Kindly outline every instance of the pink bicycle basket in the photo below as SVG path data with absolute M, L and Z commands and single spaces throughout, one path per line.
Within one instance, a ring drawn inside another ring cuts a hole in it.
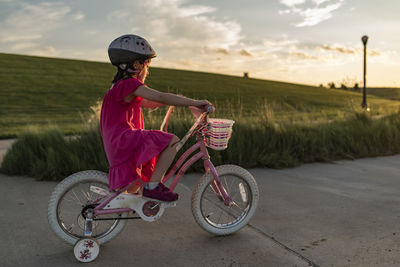
M 228 146 L 228 142 L 231 136 L 232 131 L 232 127 L 234 123 L 234 120 L 210 118 L 208 121 L 207 130 L 207 146 L 215 150 L 223 150 L 227 148 Z

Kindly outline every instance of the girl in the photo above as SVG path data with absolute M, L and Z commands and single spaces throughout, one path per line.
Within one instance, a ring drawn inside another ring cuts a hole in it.
M 160 92 L 146 86 L 144 82 L 147 76 L 150 62 L 156 55 L 154 51 L 146 40 L 136 35 L 124 35 L 111 42 L 108 52 L 111 63 L 117 67 L 117 72 L 112 82 L 112 86 L 105 96 L 102 105 L 100 124 L 104 147 L 110 165 L 109 172 L 109 188 L 113 190 L 124 187 L 138 179 L 147 182 L 143 190 L 143 196 L 163 201 L 174 201 L 178 200 L 178 194 L 172 192 L 160 182 L 175 156 L 176 152 L 175 146 L 180 141 L 175 135 L 155 130 L 144 130 L 142 107 L 149 108 L 156 108 L 164 105 L 185 106 L 194 106 L 202 108 L 212 104 L 206 100 L 196 100 L 173 94 Z M 132 193 L 135 191 L 132 186 L 128 192 Z

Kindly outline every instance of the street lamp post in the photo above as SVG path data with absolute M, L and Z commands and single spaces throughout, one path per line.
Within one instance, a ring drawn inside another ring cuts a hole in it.
M 368 39 L 368 36 L 364 35 L 361 39 L 364 46 L 364 56 L 363 73 L 363 93 L 362 108 L 367 108 L 366 91 L 366 47 Z

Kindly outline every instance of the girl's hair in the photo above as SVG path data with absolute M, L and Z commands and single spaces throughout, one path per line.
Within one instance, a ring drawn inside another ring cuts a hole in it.
M 133 65 L 133 63 L 128 63 L 130 64 L 122 64 L 118 66 L 117 67 L 117 72 L 114 76 L 113 81 L 112 79 L 112 84 L 114 84 L 120 80 L 125 79 L 132 78 L 138 72 L 135 72 Z M 140 64 L 144 64 L 145 60 L 138 60 Z M 121 66 L 121 65 L 125 65 L 124 68 L 124 70 Z

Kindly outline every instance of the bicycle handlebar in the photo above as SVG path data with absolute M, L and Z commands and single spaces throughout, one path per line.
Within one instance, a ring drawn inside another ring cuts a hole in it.
M 160 130 L 163 131 L 168 132 L 167 130 L 169 121 L 172 114 L 175 106 L 169 106 L 169 108 L 166 114 L 160 127 Z M 208 105 L 203 109 L 206 111 L 201 114 L 208 114 L 206 115 L 213 113 L 215 110 L 214 106 L 210 105 Z M 193 115 L 196 117 L 193 110 L 192 111 Z M 198 109 L 197 107 L 194 108 Z M 199 118 L 201 116 L 200 114 Z
M 197 118 L 195 122 L 189 130 L 185 135 L 178 143 L 176 147 L 176 151 L 179 151 L 186 142 L 190 137 L 199 125 L 209 114 L 214 112 L 215 110 L 214 106 L 210 105 L 209 105 L 204 108 L 205 112 L 204 112 Z M 163 131 L 167 132 L 168 124 L 174 108 L 174 106 L 170 106 L 167 112 L 161 125 L 160 130 Z
M 207 117 L 209 113 L 207 112 L 203 112 L 201 116 L 198 117 L 196 121 L 185 135 L 178 143 L 178 144 L 176 147 L 176 151 L 179 151 L 183 146 L 186 142 L 191 136 L 195 130 L 203 120 Z

